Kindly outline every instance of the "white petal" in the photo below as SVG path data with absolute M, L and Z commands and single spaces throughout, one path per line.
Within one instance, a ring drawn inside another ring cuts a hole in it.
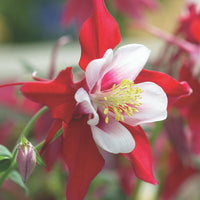
M 86 69 L 86 72 L 85 72 L 87 84 L 89 88 L 90 92 L 91 91 L 99 79 L 101 79 L 102 75 L 102 71 L 104 72 L 105 70 L 108 66 L 112 60 L 113 56 L 113 52 L 112 49 L 108 49 L 104 55 L 103 58 L 97 59 L 94 60 L 89 63 Z
M 140 73 L 144 66 L 147 61 L 150 54 L 150 50 L 146 47 L 142 45 L 138 44 L 131 44 L 120 47 L 117 51 L 116 51 L 112 62 L 109 66 L 109 71 L 107 68 L 108 73 L 105 76 L 102 83 L 104 89 L 105 88 L 109 88 L 104 85 L 107 85 L 112 86 L 115 82 L 115 84 L 119 84 L 123 79 L 127 79 L 131 81 L 135 80 L 135 79 L 139 73 Z
M 87 123 L 92 126 L 93 125 L 94 125 L 98 124 L 99 120 L 99 117 L 90 100 L 88 93 L 82 88 L 81 88 L 79 89 L 78 89 L 75 95 L 75 99 L 80 106 L 83 114 L 91 114 L 89 113 L 93 114 L 93 118 L 89 119 Z
M 115 154 L 122 153 L 129 153 L 133 150 L 135 146 L 135 142 L 131 134 L 128 129 L 127 129 L 121 124 L 115 120 L 111 117 L 109 118 L 109 122 L 108 124 L 104 123 L 103 124 L 101 127 L 93 126 L 91 126 L 93 137 L 96 143 L 103 149 L 107 151 Z
M 160 121 L 166 119 L 167 115 L 167 108 L 168 100 L 166 95 L 162 88 L 156 84 L 152 82 L 143 82 L 135 85 L 145 91 L 141 93 L 142 99 L 139 101 L 143 104 L 138 107 L 137 108 L 139 112 L 133 112 L 133 115 L 130 119 L 128 116 L 124 116 L 124 122 L 130 125 L 135 126 L 139 124 L 148 123 L 156 121 Z

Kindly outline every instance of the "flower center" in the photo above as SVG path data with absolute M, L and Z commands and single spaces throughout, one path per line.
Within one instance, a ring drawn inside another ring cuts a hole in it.
M 139 100 L 142 98 L 141 93 L 144 91 L 140 88 L 135 86 L 134 82 L 132 82 L 126 79 L 124 79 L 119 85 L 114 84 L 111 90 L 104 91 L 101 95 L 101 104 L 103 103 L 105 107 L 104 112 L 106 116 L 105 121 L 107 124 L 109 121 L 109 111 L 113 112 L 115 115 L 115 120 L 120 121 L 124 121 L 124 119 L 123 115 L 125 114 L 129 117 L 133 116 L 133 112 L 138 112 L 138 111 L 137 107 L 141 105 L 142 104 Z M 103 100 L 102 102 L 102 98 L 103 96 Z

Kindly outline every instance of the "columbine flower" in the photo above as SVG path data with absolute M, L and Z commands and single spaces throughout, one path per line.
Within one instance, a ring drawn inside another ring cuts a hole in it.
M 171 150 L 169 154 L 167 166 L 165 167 L 167 167 L 166 172 L 167 170 L 166 177 L 163 184 L 163 188 L 160 199 L 165 200 L 173 199 L 177 197 L 177 193 L 180 192 L 184 191 L 180 189 L 182 188 L 182 186 L 191 180 L 191 178 L 198 174 L 199 174 L 199 170 L 195 167 L 190 165 L 190 162 L 183 164 L 178 155 L 172 150 Z
M 135 18 L 139 20 L 143 19 L 144 17 L 144 10 L 150 9 L 152 10 L 156 8 L 158 3 L 156 0 L 122 0 L 112 0 L 111 3 L 113 2 L 113 3 L 117 10 L 122 13 L 129 16 L 130 17 Z
M 19 170 L 24 182 L 27 182 L 28 177 L 30 176 L 36 165 L 36 153 L 32 144 L 28 141 L 24 142 L 26 143 L 20 143 L 18 148 L 17 159 L 16 157 L 18 168 Z
M 122 122 L 132 126 L 136 126 L 141 124 L 165 119 L 167 115 L 167 96 L 161 87 L 152 82 L 135 83 L 133 82 L 142 69 L 149 56 L 150 51 L 145 46 L 134 44 L 132 45 L 127 45 L 119 48 L 114 55 L 111 49 L 107 50 L 103 58 L 94 60 L 89 63 L 86 69 L 85 76 L 86 74 L 86 88 L 82 87 L 75 93 L 75 98 L 80 107 L 79 109 L 82 114 L 89 114 L 89 119 L 87 123 L 90 125 L 95 142 L 105 150 L 114 153 L 129 153 L 134 149 L 135 145 L 134 139 L 128 130 L 119 122 Z
M 180 100 L 176 103 L 176 107 L 178 108 L 181 113 L 182 116 L 187 120 L 191 133 L 190 139 L 191 147 L 192 152 L 199 155 L 200 153 L 200 133 L 199 135 L 200 127 L 200 119 L 199 115 L 200 109 L 200 103 L 199 105 L 200 99 L 200 92 L 199 87 L 200 89 L 200 82 L 198 78 L 193 75 L 191 68 L 190 69 L 191 65 L 188 63 L 184 63 L 180 70 L 179 77 L 179 78 L 182 82 L 182 80 L 187 81 L 190 85 L 193 91 L 193 93 L 188 97 L 186 97 Z
M 55 121 L 51 127 L 45 142 L 45 147 L 51 141 L 58 130 L 63 127 L 62 143 L 63 153 L 63 158 L 69 170 L 69 176 L 66 193 L 67 199 L 72 200 L 79 200 L 83 199 L 92 180 L 101 170 L 104 164 L 104 160 L 96 146 L 95 142 L 106 151 L 116 153 L 120 153 L 130 161 L 137 177 L 152 184 L 157 184 L 152 171 L 152 157 L 150 145 L 147 137 L 139 124 L 165 119 L 167 103 L 170 105 L 184 95 L 188 95 L 190 91 L 188 85 L 183 82 L 180 83 L 169 76 L 163 73 L 144 70 L 143 68 L 149 56 L 149 50 L 142 45 L 128 45 L 121 47 L 113 54 L 113 50 L 121 39 L 117 23 L 108 12 L 105 7 L 103 0 L 93 0 L 95 6 L 94 13 L 85 23 L 82 27 L 79 38 L 81 46 L 81 58 L 79 62 L 80 67 L 85 71 L 85 78 L 78 83 L 74 83 L 71 67 L 61 71 L 54 80 L 43 80 L 36 82 L 32 82 L 24 83 L 20 89 L 23 94 L 30 99 L 41 104 L 48 106 Z

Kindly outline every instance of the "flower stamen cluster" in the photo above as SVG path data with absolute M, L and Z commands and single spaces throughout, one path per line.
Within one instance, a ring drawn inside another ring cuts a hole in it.
M 120 121 L 124 121 L 124 116 L 122 115 L 126 114 L 129 117 L 133 116 L 133 112 L 139 112 L 137 108 L 139 106 L 142 104 L 139 100 L 142 98 L 141 93 L 144 91 L 140 88 L 135 86 L 134 82 L 130 81 L 131 80 L 124 79 L 119 85 L 114 84 L 111 90 L 109 91 L 104 92 L 104 107 L 105 105 L 104 114 L 106 115 L 105 122 L 108 123 L 109 121 L 109 111 L 113 112 L 115 115 L 115 120 Z

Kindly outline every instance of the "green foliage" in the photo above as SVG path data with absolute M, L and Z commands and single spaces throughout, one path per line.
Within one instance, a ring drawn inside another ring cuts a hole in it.
M 0 146 L 0 160 L 7 158 L 10 158 L 12 154 L 11 153 L 5 146 L 1 145 Z
M 11 158 L 12 154 L 10 152 L 5 146 L 1 145 L 0 146 L 0 173 L 6 170 L 10 166 L 11 162 Z
M 5 158 L 7 159 L 4 159 L 0 160 L 0 172 L 2 172 L 6 170 L 7 170 L 11 163 L 11 159 Z
M 9 178 L 18 185 L 24 189 L 27 195 L 28 195 L 28 189 L 24 183 L 21 176 L 18 171 L 13 170 L 9 175 Z

